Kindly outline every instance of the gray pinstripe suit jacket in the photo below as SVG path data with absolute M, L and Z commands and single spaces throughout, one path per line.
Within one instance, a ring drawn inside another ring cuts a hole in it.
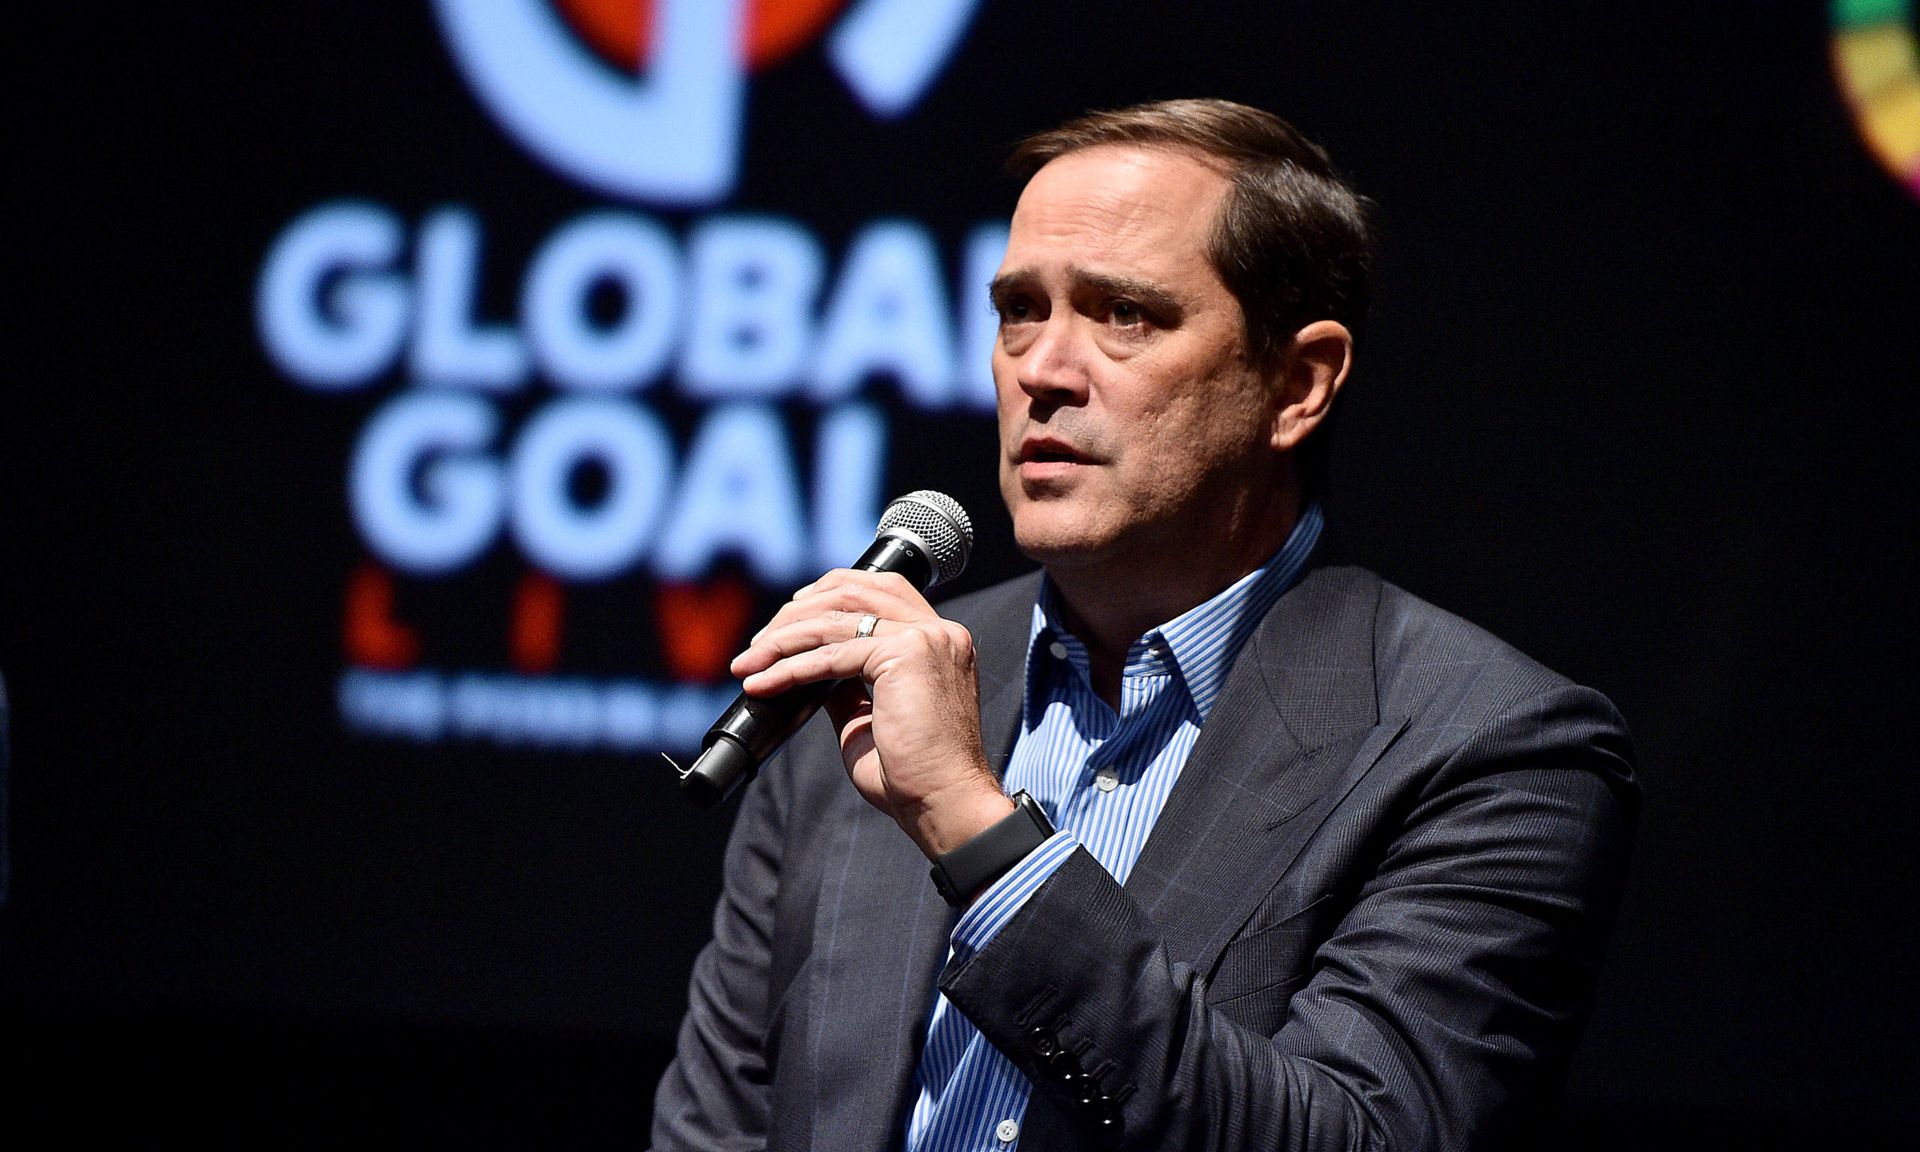
M 1614 708 L 1478 629 L 1356 568 L 1317 568 L 1275 605 L 1245 647 L 1125 888 L 1078 851 L 984 951 L 942 971 L 954 915 L 937 897 L 917 848 L 846 783 L 832 732 L 819 720 L 800 734 L 747 792 L 730 843 L 714 939 L 697 961 L 677 1057 L 658 1089 L 653 1140 L 659 1149 L 882 1149 L 899 1143 L 935 983 L 1035 1084 L 1019 1147 L 1464 1149 L 1522 1144 L 1553 1101 L 1586 1009 L 1626 866 L 1637 794 L 1627 733 Z M 1003 766 L 1018 723 L 1034 575 L 953 602 L 942 610 L 975 633 L 987 747 Z M 1088 1126 L 1103 1107 L 1118 1121 L 1117 1132 Z

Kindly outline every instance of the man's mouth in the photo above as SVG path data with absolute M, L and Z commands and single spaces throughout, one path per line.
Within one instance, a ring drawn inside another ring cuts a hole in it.
M 1059 441 L 1038 439 L 1023 442 L 1016 461 L 1021 464 L 1081 464 L 1089 461 L 1072 446 Z

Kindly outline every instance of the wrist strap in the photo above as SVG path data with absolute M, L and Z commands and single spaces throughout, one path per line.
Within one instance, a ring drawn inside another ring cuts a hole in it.
M 978 892 L 998 879 L 1052 836 L 1055 830 L 1038 803 L 1024 790 L 1013 795 L 1014 811 L 974 837 L 936 860 L 931 869 L 932 880 L 943 899 L 956 908 L 965 907 Z

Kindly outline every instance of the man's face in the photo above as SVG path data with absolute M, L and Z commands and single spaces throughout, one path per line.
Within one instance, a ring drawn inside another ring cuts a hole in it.
M 1280 475 L 1271 439 L 1275 390 L 1247 361 L 1241 310 L 1206 256 L 1214 218 L 1230 187 L 1226 174 L 1198 158 L 1170 150 L 1106 146 L 1067 154 L 1046 164 L 1029 182 L 1013 215 L 1008 250 L 993 287 L 1001 327 L 993 358 L 1001 444 L 1000 483 L 1021 550 L 1058 572 L 1095 565 L 1146 574 L 1219 549 L 1224 537 L 1261 514 Z

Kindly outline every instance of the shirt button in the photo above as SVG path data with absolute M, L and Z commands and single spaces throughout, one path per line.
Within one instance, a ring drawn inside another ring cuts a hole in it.
M 1054 641 L 1049 646 L 1049 652 L 1055 659 L 1064 660 L 1068 658 L 1068 650 L 1064 644 L 1058 641 Z
M 1000 1121 L 995 1130 L 995 1134 L 1000 1143 L 1011 1144 L 1016 1140 L 1019 1134 L 1019 1124 L 1011 1118 Z
M 1103 793 L 1110 793 L 1115 790 L 1118 785 L 1117 775 L 1111 769 L 1102 769 L 1095 775 L 1095 784 L 1098 790 Z

